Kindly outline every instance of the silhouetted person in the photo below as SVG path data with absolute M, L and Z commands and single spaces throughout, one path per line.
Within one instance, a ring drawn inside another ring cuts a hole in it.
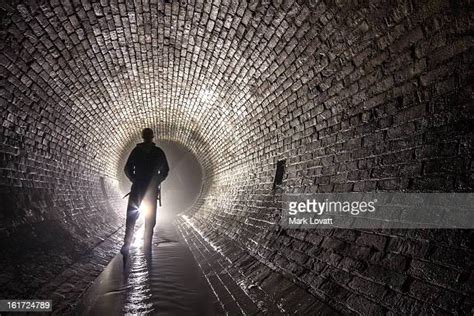
M 153 229 L 156 222 L 157 198 L 159 193 L 159 187 L 162 181 L 168 176 L 169 168 L 166 157 L 164 152 L 152 142 L 154 136 L 153 131 L 149 128 L 145 128 L 142 132 L 143 143 L 139 143 L 133 150 L 130 155 L 125 166 L 124 171 L 126 175 L 132 183 L 127 209 L 126 228 L 124 244 L 121 250 L 122 254 L 127 255 L 133 238 L 134 228 L 139 215 L 139 207 L 145 214 L 145 246 L 150 248 L 153 234 Z

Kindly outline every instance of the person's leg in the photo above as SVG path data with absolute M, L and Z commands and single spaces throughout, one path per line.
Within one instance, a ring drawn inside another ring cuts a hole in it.
M 145 220 L 145 234 L 144 238 L 145 246 L 147 247 L 151 247 L 153 235 L 153 230 L 156 223 L 157 201 L 157 194 L 156 190 L 151 189 L 148 193 L 146 198 L 147 200 L 147 204 L 149 207 Z
M 138 209 L 140 205 L 141 201 L 141 195 L 139 191 L 136 187 L 132 186 L 128 202 L 127 210 L 126 223 L 126 229 L 125 233 L 124 244 L 121 251 L 123 253 L 128 251 L 132 241 L 134 232 L 135 224 L 139 216 L 139 212 Z

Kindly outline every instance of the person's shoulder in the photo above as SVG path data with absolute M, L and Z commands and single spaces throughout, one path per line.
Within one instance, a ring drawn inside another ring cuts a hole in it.
M 133 151 L 139 151 L 143 149 L 143 144 L 145 143 L 137 143 L 135 147 L 134 146 Z
M 134 147 L 133 151 L 137 153 L 138 154 L 147 153 L 145 152 L 150 152 L 150 145 L 144 142 L 140 143 L 139 143 Z
M 137 144 L 132 150 L 131 153 L 139 151 L 141 149 L 139 145 L 141 144 Z

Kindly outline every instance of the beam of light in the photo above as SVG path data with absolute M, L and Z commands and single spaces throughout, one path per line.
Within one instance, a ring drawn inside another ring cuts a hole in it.
M 145 227 L 144 223 L 145 213 L 148 209 L 145 204 L 146 203 L 140 203 L 142 204 L 138 207 L 137 212 L 139 213 L 138 218 L 135 225 L 136 229 L 135 233 L 134 234 L 134 239 L 130 247 L 137 248 L 144 245 L 144 231 Z

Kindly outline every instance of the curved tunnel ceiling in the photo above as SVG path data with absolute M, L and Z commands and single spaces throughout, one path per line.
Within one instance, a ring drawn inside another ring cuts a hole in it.
M 117 165 L 117 158 L 125 145 L 145 126 L 155 127 L 158 137 L 178 141 L 189 147 L 197 154 L 207 173 L 212 173 L 218 161 L 220 169 L 236 161 L 244 152 L 249 139 L 262 136 L 264 131 L 259 120 L 251 119 L 255 112 L 268 112 L 266 97 L 282 85 L 286 85 L 273 72 L 291 58 L 300 66 L 313 54 L 316 47 L 308 47 L 315 32 L 310 32 L 309 9 L 296 3 L 290 7 L 275 7 L 269 2 L 263 3 L 231 2 L 225 3 L 175 2 L 112 2 L 106 7 L 86 2 L 43 2 L 17 5 L 19 16 L 13 15 L 3 42 L 10 50 L 22 52 L 3 63 L 10 71 L 18 75 L 16 89 L 26 90 L 27 102 L 35 103 L 34 112 L 30 112 L 37 123 L 36 128 L 51 136 L 43 136 L 41 141 L 45 150 L 51 148 L 53 143 L 67 139 L 70 152 L 80 152 L 97 167 L 113 175 Z M 287 70 L 292 82 L 309 80 L 303 69 L 294 66 Z M 21 121 L 21 114 L 12 114 L 10 120 L 14 125 Z M 284 94 L 272 96 L 282 103 L 285 99 Z M 305 40 L 295 49 L 298 39 Z M 316 18 L 312 23 L 321 23 Z

